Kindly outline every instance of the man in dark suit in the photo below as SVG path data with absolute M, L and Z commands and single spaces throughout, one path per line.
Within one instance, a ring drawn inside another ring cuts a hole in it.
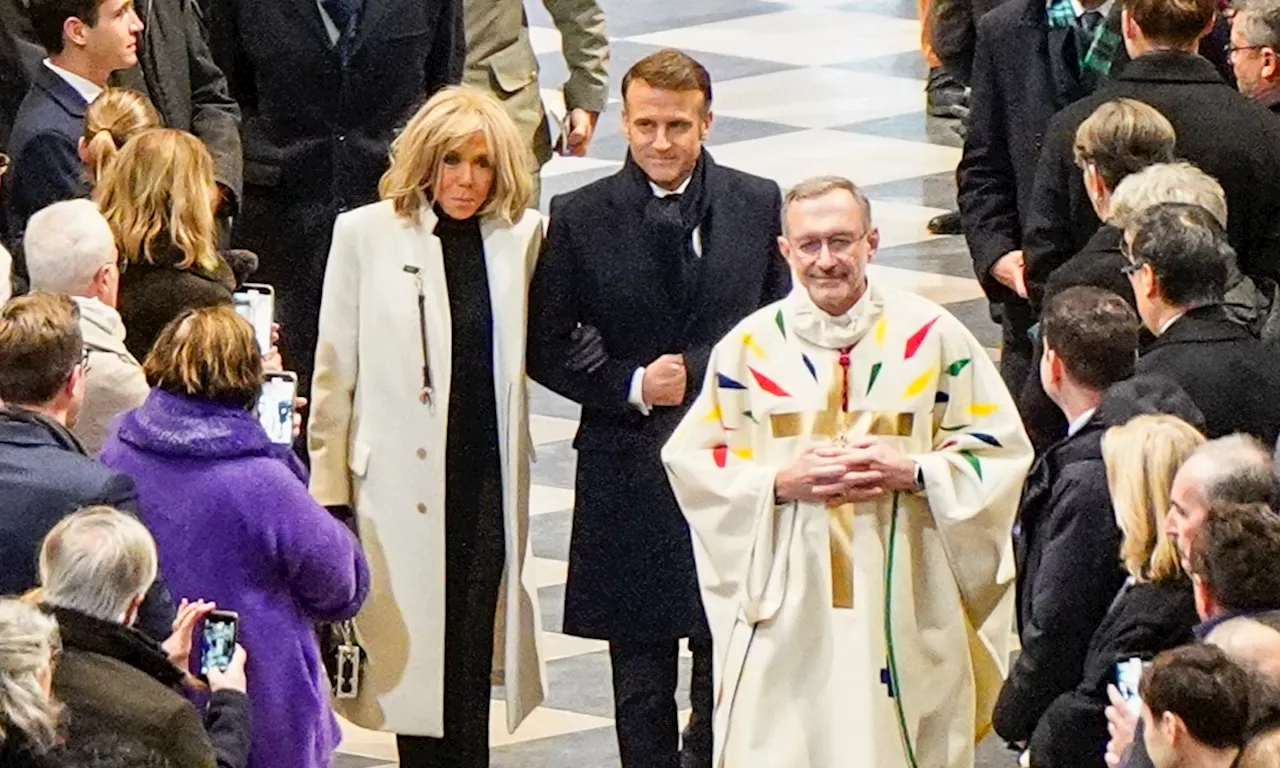
M 1141 354 L 1137 372 L 1167 376 L 1185 389 L 1205 415 L 1207 436 L 1213 438 L 1237 432 L 1252 434 L 1266 445 L 1274 445 L 1280 430 L 1280 358 L 1245 328 L 1227 317 L 1220 304 L 1224 295 L 1233 252 L 1219 223 L 1203 207 L 1165 202 L 1143 212 L 1127 231 L 1130 279 L 1144 325 L 1158 338 Z
M 378 181 L 387 168 L 390 140 L 416 109 L 439 88 L 461 81 L 465 53 L 461 0 L 209 0 L 209 45 L 243 111 L 244 196 L 232 243 L 257 253 L 261 259 L 254 280 L 276 286 L 277 317 L 282 326 L 280 344 L 285 365 L 299 374 L 300 392 L 307 392 L 314 357 L 321 290 L 336 214 L 378 200 Z
M 630 148 L 625 167 L 617 174 L 552 200 L 550 229 L 531 287 L 528 368 L 534 379 L 584 406 L 575 446 L 579 453 L 564 625 L 566 633 L 610 641 L 618 739 L 625 768 L 671 768 L 677 765 L 676 683 L 678 638 L 689 637 L 694 657 L 692 732 L 686 737 L 685 765 L 710 766 L 711 649 L 694 566 L 691 536 L 664 474 L 659 452 L 701 387 L 712 346 L 749 313 L 787 294 L 791 275 L 778 250 L 781 195 L 775 183 L 716 165 L 702 145 L 711 124 L 711 83 L 704 67 L 678 51 L 665 50 L 641 60 L 623 78 L 623 121 Z M 575 365 L 572 351 L 583 337 L 597 336 L 606 355 L 589 366 Z
M 79 309 L 72 299 L 56 294 L 38 293 L 10 300 L 0 311 L 0 403 L 0 494 L 3 510 L 0 521 L 0 594 L 19 594 L 37 586 L 37 560 L 43 538 L 62 518 L 84 506 L 105 505 L 131 512 L 136 511 L 136 497 L 132 481 L 91 459 L 66 427 L 74 422 L 83 401 L 85 380 L 83 342 L 79 327 Z M 141 608 L 139 626 L 155 639 L 169 638 L 174 617 L 173 604 L 159 579 Z
M 1103 14 L 1108 4 L 1095 0 L 1081 4 L 1079 13 L 1069 2 L 1046 5 L 1045 0 L 1011 0 L 986 14 L 978 24 L 973 64 L 970 125 L 957 175 L 959 207 L 976 274 L 992 304 L 1001 307 L 1003 331 L 1002 374 L 1011 391 L 1018 392 L 1031 368 L 1032 347 L 1027 331 L 1035 323 L 1022 278 L 1022 229 L 1029 203 L 1035 168 L 1045 130 L 1055 112 L 1089 93 L 1098 83 L 1126 61 L 1123 46 L 1118 44 L 1119 13 Z
M 1051 298 L 1040 320 L 1044 351 L 1039 367 L 1046 391 L 1069 421 L 1068 435 L 1047 450 L 1031 468 L 1019 508 L 1020 531 L 1016 541 L 1018 627 L 1022 650 L 1000 692 L 993 716 L 994 729 L 1011 743 L 1029 741 L 1041 717 L 1059 695 L 1072 689 L 1082 679 L 1089 643 L 1126 576 L 1117 557 L 1122 537 L 1115 520 L 1101 448 L 1105 431 L 1143 413 L 1173 413 L 1195 424 L 1202 419 L 1188 396 L 1166 379 L 1127 379 L 1132 373 L 1138 341 L 1138 318 L 1120 296 L 1091 286 L 1076 286 Z
M 214 160 L 215 177 L 221 189 L 224 215 L 232 216 L 238 204 L 242 183 L 242 160 L 239 107 L 229 94 L 225 77 L 214 63 L 204 33 L 204 24 L 198 7 L 189 0 L 135 0 L 135 11 L 144 24 L 138 40 L 136 65 L 113 74 L 110 84 L 127 87 L 148 96 L 168 127 L 189 131 L 205 142 Z M 0 147 L 4 147 L 8 131 L 18 107 L 6 108 L 16 88 L 18 100 L 29 88 L 47 52 L 38 39 L 26 8 L 39 0 L 0 0 L 0 67 L 6 71 L 0 78 Z
M 1011 391 L 1018 392 L 1032 366 L 1031 343 L 1026 332 L 1036 320 L 1027 299 L 1023 234 L 1031 208 L 1037 162 L 1054 114 L 1087 95 L 1126 67 L 1129 56 L 1121 37 L 1122 15 L 1120 2 L 1009 0 L 983 16 L 978 24 L 973 63 L 970 125 L 957 175 L 959 207 L 976 274 L 990 302 L 999 307 L 1004 333 L 1001 370 Z M 1228 28 L 1222 19 L 1200 49 L 1224 72 L 1230 73 L 1223 50 Z M 1073 139 L 1075 126 L 1093 112 L 1090 108 L 1071 127 Z M 1067 161 L 1071 161 L 1071 144 L 1066 145 Z M 1096 218 L 1088 235 L 1098 228 Z
M 34 76 L 32 84 L 17 113 L 9 145 L 14 168 L 6 186 L 10 235 L 16 239 L 33 213 L 54 202 L 86 194 L 78 145 L 83 129 L 84 109 L 107 86 L 111 73 L 137 64 L 137 40 L 143 26 L 130 0 L 33 0 L 30 11 L 36 36 L 50 54 Z
M 1147 103 L 1161 112 L 1175 128 L 1177 155 L 1218 179 L 1228 199 L 1230 241 L 1239 255 L 1241 272 L 1254 279 L 1280 277 L 1280 130 L 1280 119 L 1224 83 L 1213 63 L 1196 54 L 1200 42 L 1216 21 L 1217 0 L 1125 0 L 1124 27 L 1125 45 L 1133 59 L 1107 87 L 1065 109 L 1052 120 L 1037 170 L 1026 225 L 1026 276 L 1033 290 L 1054 270 L 1082 248 L 1100 226 L 1072 157 L 1076 127 L 1102 103 L 1115 98 L 1130 98 Z

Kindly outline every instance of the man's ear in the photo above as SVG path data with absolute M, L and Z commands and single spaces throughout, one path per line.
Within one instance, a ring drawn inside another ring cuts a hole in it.
M 1177 748 L 1187 734 L 1185 724 L 1179 716 L 1169 711 L 1164 711 L 1161 715 L 1158 723 L 1158 727 L 1171 747 Z
M 1280 72 L 1280 54 L 1275 49 L 1268 47 L 1264 47 L 1258 51 L 1263 60 L 1261 71 L 1263 78 L 1269 81 L 1275 78 Z
M 87 31 L 90 27 L 82 19 L 72 16 L 64 20 L 62 28 L 62 33 L 64 41 L 79 46 L 85 46 L 87 39 Z
M 869 249 L 867 259 L 869 263 L 877 253 L 880 242 L 880 234 L 877 227 L 872 227 L 868 233 L 867 238 Z
M 706 141 L 711 131 L 714 119 L 714 115 L 712 110 L 708 108 L 703 118 L 700 132 L 702 141 Z

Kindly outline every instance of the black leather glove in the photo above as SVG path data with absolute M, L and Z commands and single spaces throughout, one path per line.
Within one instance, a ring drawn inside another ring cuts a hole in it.
M 334 505 L 325 507 L 332 516 L 351 530 L 358 537 L 358 533 L 355 514 L 352 508 L 347 505 Z
M 574 346 L 569 352 L 566 365 L 571 371 L 591 374 L 600 368 L 608 359 L 601 334 L 594 326 L 584 325 L 576 328 L 570 333 L 570 339 L 574 342 Z

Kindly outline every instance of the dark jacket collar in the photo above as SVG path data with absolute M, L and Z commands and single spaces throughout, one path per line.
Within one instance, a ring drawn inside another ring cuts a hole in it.
M 1121 425 L 1138 415 L 1158 413 L 1174 415 L 1203 431 L 1204 427 L 1204 415 L 1180 386 L 1163 376 L 1143 375 L 1121 381 L 1108 389 L 1094 413 L 1079 431 L 1060 440 L 1046 452 L 1046 456 L 1055 455 L 1058 463 L 1100 457 L 1099 434 L 1111 427 Z
M 1214 84 L 1225 85 L 1220 74 L 1211 62 L 1197 54 L 1178 51 L 1153 51 L 1130 61 L 1121 71 L 1117 78 L 1122 81 Z
M 1221 305 L 1214 304 L 1195 308 L 1188 311 L 1172 323 L 1149 347 L 1148 351 L 1173 344 L 1246 340 L 1253 337 L 1246 328 L 1229 319 Z
M 78 119 L 83 119 L 87 103 L 77 90 L 42 62 L 35 74 L 33 85 L 45 92 L 64 110 L 72 116 Z
M 67 428 L 50 418 L 32 410 L 15 405 L 0 406 L 0 443 L 32 447 L 37 446 L 51 446 L 82 455 L 88 454 L 79 441 Z
M 179 688 L 184 680 L 184 672 L 171 662 L 161 645 L 138 631 L 120 624 L 104 621 L 70 609 L 44 605 L 44 609 L 56 618 L 64 647 L 78 651 L 109 657 L 126 664 L 148 675 L 169 688 Z

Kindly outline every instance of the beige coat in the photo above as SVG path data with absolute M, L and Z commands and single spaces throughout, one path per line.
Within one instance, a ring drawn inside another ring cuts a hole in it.
M 491 92 L 499 98 L 519 129 L 532 153 L 532 168 L 540 168 L 552 155 L 551 135 L 544 111 L 538 81 L 538 62 L 531 43 L 524 9 L 520 0 L 466 0 L 464 9 L 467 50 L 463 82 L 467 85 Z M 597 0 L 542 0 L 561 34 L 563 52 L 571 75 L 563 87 L 566 109 L 580 108 L 597 113 L 603 111 L 607 100 L 607 74 L 608 44 L 604 26 L 604 15 Z
M 441 736 L 445 606 L 445 459 L 451 363 L 449 306 L 440 241 L 433 233 L 437 217 L 427 209 L 412 223 L 395 216 L 390 202 L 380 202 L 343 214 L 337 220 L 323 290 L 309 432 L 312 494 L 323 505 L 352 505 L 373 579 L 370 597 L 355 621 L 369 657 L 358 700 L 336 702 L 340 712 L 360 726 L 407 735 Z M 513 730 L 543 699 L 545 674 L 539 650 L 539 619 L 529 537 L 528 507 L 532 445 L 528 429 L 528 391 L 524 374 L 527 295 L 542 236 L 540 214 L 529 209 L 512 228 L 486 222 L 482 230 L 494 322 L 494 368 L 506 535 L 506 566 L 495 630 L 495 654 L 505 672 L 508 729 Z M 416 282 L 405 266 L 419 268 L 424 284 L 428 345 L 436 395 L 431 406 L 419 400 L 423 377 Z
M 80 327 L 88 356 L 85 379 L 85 398 L 77 419 L 71 430 L 90 454 L 96 456 L 104 443 L 113 421 L 121 414 L 139 407 L 146 399 L 150 392 L 142 366 L 125 347 L 125 330 L 118 311 L 96 299 L 75 297 L 81 313 Z

